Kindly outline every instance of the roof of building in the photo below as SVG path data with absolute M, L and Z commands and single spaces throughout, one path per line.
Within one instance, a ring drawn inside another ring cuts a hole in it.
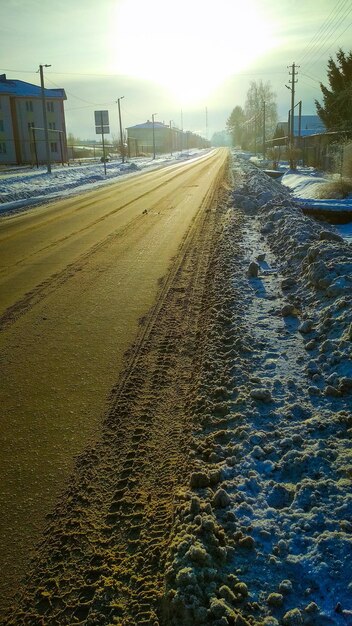
M 153 122 L 149 120 L 146 121 L 146 122 L 129 127 L 128 126 L 128 130 L 131 129 L 150 129 L 150 131 L 153 127 Z M 168 126 L 163 123 L 155 121 L 154 124 L 154 129 L 161 128 L 169 128 L 169 126 Z
M 318 115 L 301 115 L 301 136 L 308 136 L 314 134 L 322 133 L 326 131 L 325 125 L 321 120 Z M 294 119 L 294 134 L 298 136 L 299 126 L 299 118 L 298 114 L 295 114 Z M 287 135 L 288 131 L 288 122 L 284 121 L 277 124 L 277 128 L 281 128 Z
M 41 87 L 19 80 L 6 79 L 6 74 L 2 74 L 0 77 L 0 95 L 3 94 L 21 97 L 30 97 L 32 98 L 41 97 Z M 61 88 L 53 89 L 49 89 L 45 88 L 45 95 L 47 98 L 67 100 L 65 90 Z

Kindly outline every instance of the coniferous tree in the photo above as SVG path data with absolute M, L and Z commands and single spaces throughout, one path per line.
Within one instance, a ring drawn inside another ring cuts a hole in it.
M 316 107 L 318 115 L 325 125 L 328 130 L 352 130 L 352 50 L 347 54 L 340 48 L 336 55 L 337 61 L 330 57 L 328 63 L 327 75 L 330 86 L 330 89 L 321 83 L 320 85 L 323 97 L 323 105 L 315 100 Z

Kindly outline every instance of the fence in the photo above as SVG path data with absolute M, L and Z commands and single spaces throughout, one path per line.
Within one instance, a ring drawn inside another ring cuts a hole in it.
M 343 146 L 341 172 L 344 177 L 352 179 L 352 142 L 350 141 Z

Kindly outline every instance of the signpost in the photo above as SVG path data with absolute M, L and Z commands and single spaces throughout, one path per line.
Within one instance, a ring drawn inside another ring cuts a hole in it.
M 104 134 L 110 134 L 109 123 L 109 116 L 108 111 L 94 111 L 95 119 L 96 134 L 102 134 L 102 140 L 103 154 L 104 172 L 106 176 L 106 162 L 105 151 Z

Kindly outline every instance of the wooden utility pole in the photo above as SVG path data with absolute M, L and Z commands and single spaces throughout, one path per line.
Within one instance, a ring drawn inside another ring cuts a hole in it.
M 123 96 L 117 99 L 118 106 L 119 123 L 120 135 L 120 139 L 121 151 L 122 163 L 126 162 L 125 161 L 125 156 L 124 143 L 122 125 L 121 119 L 121 115 L 120 100 L 124 98 L 124 96 Z
M 154 161 L 156 157 L 156 153 L 155 134 L 155 116 L 158 114 L 154 113 L 152 115 L 152 132 L 153 150 L 153 157 Z
M 295 97 L 295 85 L 297 82 L 296 75 L 296 71 L 297 67 L 293 61 L 292 66 L 288 66 L 289 70 L 291 68 L 289 75 L 293 77 L 288 81 L 292 86 L 288 88 L 291 90 L 291 107 L 290 124 L 291 128 L 289 129 L 290 139 L 291 156 L 290 161 L 290 167 L 293 168 L 294 166 L 294 161 L 292 153 L 294 146 L 294 111 L 295 103 L 294 105 Z
M 44 82 L 44 78 L 43 67 L 52 67 L 48 64 L 43 65 L 39 65 L 40 78 L 41 88 L 41 97 L 42 103 L 43 121 L 45 141 L 46 160 L 47 168 L 47 172 L 51 174 L 51 162 L 50 157 L 49 138 L 47 122 L 46 105 L 45 93 Z
M 34 127 L 31 127 L 33 138 L 33 143 L 35 158 L 36 163 L 36 167 L 39 168 L 39 166 L 37 150 L 36 140 L 35 129 Z
M 264 99 L 263 102 L 263 157 L 265 160 L 266 152 L 266 109 L 266 104 Z
M 172 125 L 172 121 L 171 119 L 169 123 L 170 133 L 170 156 L 172 156 L 173 152 L 173 136 Z

